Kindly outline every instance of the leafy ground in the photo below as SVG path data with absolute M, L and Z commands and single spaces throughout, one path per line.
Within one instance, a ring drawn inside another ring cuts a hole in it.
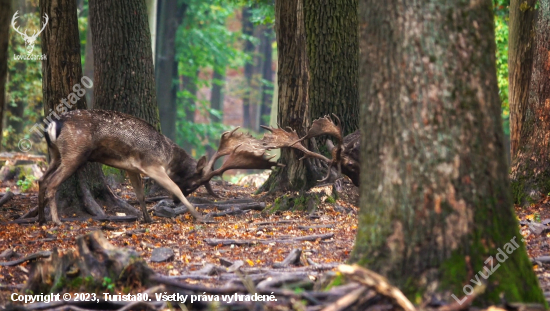
M 5 224 L 37 205 L 37 193 L 33 192 L 17 195 L 0 209 L 0 253 L 11 248 L 21 257 L 38 252 L 55 248 L 67 249 L 75 247 L 75 238 L 92 230 L 102 229 L 112 244 L 116 246 L 134 248 L 158 274 L 170 276 L 187 275 L 209 263 L 220 265 L 220 257 L 231 261 L 242 260 L 250 267 L 271 267 L 274 263 L 282 261 L 294 248 L 301 248 L 305 257 L 318 264 L 336 264 L 345 262 L 353 246 L 357 225 L 357 189 L 350 183 L 344 183 L 338 199 L 333 203 L 320 203 L 314 212 L 277 212 L 273 214 L 256 211 L 249 211 L 245 215 L 216 217 L 217 224 L 196 224 L 188 213 L 174 218 L 153 217 L 154 224 L 130 223 L 102 223 L 91 220 L 84 222 L 65 222 L 59 227 L 51 223 L 42 226 L 36 225 Z M 209 246 L 203 241 L 208 238 L 231 239 L 276 239 L 314 235 L 333 232 L 333 238 L 324 240 L 281 243 L 257 244 L 253 246 Z M 222 186 L 214 186 L 214 190 L 222 196 L 224 200 L 250 198 L 265 202 L 269 208 L 277 198 L 298 193 L 280 193 L 265 197 L 253 194 L 256 188 L 226 184 Z M 0 285 L 15 285 L 24 283 L 27 277 L 27 263 L 12 267 L 0 267 Z M 173 261 L 162 263 L 150 262 L 152 250 L 158 247 L 170 247 L 176 253 Z M 117 191 L 120 196 L 127 199 L 134 199 L 132 189 L 125 183 Z M 0 305 L 6 304 L 13 289 L 4 288 L 0 293 Z M 218 282 L 215 277 L 209 280 L 181 279 L 190 283 L 213 284 Z M 212 199 L 202 187 L 194 196 Z M 201 214 L 217 211 L 214 209 L 200 209 Z M 298 228 L 301 226 L 318 226 L 315 228 Z M 145 229 L 145 233 L 134 233 L 140 229 Z M 148 207 L 152 207 L 156 203 L 149 203 Z M 333 201 L 327 197 L 325 201 Z
M 275 263 L 280 262 L 295 248 L 302 248 L 304 257 L 302 261 L 309 259 L 326 267 L 346 261 L 352 249 L 357 227 L 357 188 L 345 181 L 336 202 L 326 195 L 314 211 L 291 212 L 285 211 L 273 213 L 250 211 L 242 215 L 216 217 L 216 224 L 198 224 L 187 214 L 172 218 L 153 217 L 154 224 L 130 223 L 102 223 L 91 220 L 84 222 L 65 222 L 60 228 L 51 223 L 41 226 L 35 224 L 23 225 L 7 223 L 37 205 L 37 193 L 33 191 L 17 195 L 0 209 L 0 254 L 7 249 L 13 249 L 20 258 L 41 251 L 56 248 L 67 249 L 75 247 L 75 237 L 101 228 L 111 243 L 117 246 L 134 248 L 158 274 L 169 276 L 181 276 L 179 280 L 193 284 L 218 286 L 225 282 L 214 277 L 204 279 L 184 278 L 194 271 L 199 270 L 209 263 L 219 265 L 222 258 L 230 261 L 243 260 L 248 267 L 269 268 Z M 516 207 L 516 212 L 521 224 L 521 232 L 525 237 L 530 258 L 549 255 L 550 229 L 535 233 L 529 226 L 533 223 L 550 224 L 550 198 L 546 198 L 526 208 Z M 225 183 L 221 186 L 214 186 L 215 191 L 223 196 L 223 200 L 250 198 L 265 202 L 268 208 L 285 196 L 295 196 L 299 193 L 278 193 L 267 197 L 262 194 L 254 195 L 255 187 L 243 187 Z M 0 307 L 8 302 L 10 293 L 18 290 L 13 287 L 24 283 L 27 277 L 28 263 L 12 267 L 0 267 Z M 334 233 L 332 239 L 284 243 L 277 242 L 247 246 L 209 246 L 204 240 L 210 238 L 244 240 L 258 240 L 281 239 L 328 233 Z M 550 294 L 550 263 L 540 263 L 533 266 L 544 292 Z M 150 261 L 152 250 L 159 247 L 168 247 L 174 250 L 175 258 L 170 262 L 156 263 Z M 123 183 L 117 190 L 118 195 L 126 199 L 134 199 L 131 187 Z M 194 196 L 211 199 L 202 187 Z M 205 214 L 217 211 L 214 209 L 200 209 L 201 213 Z M 152 207 L 157 203 L 149 203 L 148 207 Z

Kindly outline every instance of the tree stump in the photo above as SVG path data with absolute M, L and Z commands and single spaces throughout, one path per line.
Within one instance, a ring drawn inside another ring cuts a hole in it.
M 101 231 L 94 231 L 77 238 L 77 250 L 60 251 L 56 247 L 52 252 L 50 259 L 38 261 L 31 267 L 28 280 L 22 292 L 44 293 L 83 292 L 93 293 L 101 289 L 107 289 L 108 285 L 135 287 L 148 284 L 150 276 L 154 273 L 134 250 L 115 247 L 109 243 Z M 109 279 L 108 284 L 105 283 L 105 278 Z

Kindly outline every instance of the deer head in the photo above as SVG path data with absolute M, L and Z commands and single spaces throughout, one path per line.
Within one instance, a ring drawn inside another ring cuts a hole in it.
M 16 27 L 15 21 L 18 17 L 18 11 L 16 11 L 12 19 L 11 24 L 14 30 L 18 33 L 24 37 L 26 49 L 28 54 L 32 53 L 33 49 L 34 49 L 35 41 L 45 28 L 48 22 L 49 18 L 47 14 L 45 13 L 44 17 L 45 21 L 44 21 L 42 29 L 38 32 L 34 31 L 34 33 L 30 36 L 26 35 L 27 30 L 26 29 L 24 34 L 20 30 L 19 32 L 19 27 Z

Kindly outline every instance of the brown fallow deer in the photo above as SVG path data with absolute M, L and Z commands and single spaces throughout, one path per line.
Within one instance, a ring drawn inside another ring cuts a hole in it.
M 304 158 L 310 157 L 329 162 L 329 175 L 331 166 L 337 166 L 357 184 L 359 174 L 358 167 L 358 152 L 354 153 L 358 146 L 357 137 L 347 142 L 345 137 L 342 141 L 340 124 L 336 125 L 327 117 L 315 120 L 306 136 L 300 139 L 295 131 L 264 127 L 268 131 L 260 141 L 247 134 L 236 132 L 238 128 L 222 134 L 218 149 L 209 162 L 205 155 L 196 161 L 181 148 L 145 121 L 132 116 L 114 111 L 94 110 L 75 110 L 61 116 L 59 120 L 54 120 L 47 127 L 46 139 L 48 144 L 51 160 L 49 167 L 39 182 L 39 204 L 38 213 L 40 223 L 45 222 L 45 205 L 49 202 L 52 219 L 55 223 L 60 224 L 55 197 L 58 186 L 87 162 L 97 162 L 120 169 L 126 170 L 139 202 L 146 223 L 152 221 L 146 209 L 140 173 L 149 176 L 170 192 L 186 206 L 195 219 L 202 221 L 202 217 L 185 197 L 203 184 L 211 195 L 215 195 L 209 183 L 212 177 L 220 175 L 230 169 L 269 169 L 280 164 L 272 161 L 266 151 L 279 148 L 294 148 L 304 153 Z M 337 140 L 337 146 L 331 148 L 332 160 L 308 150 L 301 144 L 302 140 L 324 134 L 333 135 Z M 219 169 L 213 170 L 215 161 L 225 156 L 225 160 Z
M 266 149 L 261 142 L 247 134 L 235 133 L 237 129 L 222 134 L 219 149 L 208 163 L 205 155 L 196 161 L 181 148 L 145 121 L 129 115 L 113 111 L 95 110 L 74 110 L 63 115 L 49 124 L 47 128 L 46 139 L 48 144 L 51 160 L 49 167 L 39 182 L 39 222 L 45 222 L 45 205 L 49 202 L 52 219 L 55 223 L 60 224 L 55 197 L 58 186 L 87 162 L 97 162 L 127 171 L 146 223 L 152 221 L 146 209 L 142 184 L 140 174 L 147 175 L 173 194 L 183 203 L 197 220 L 202 220 L 202 217 L 185 197 L 203 184 L 210 194 L 214 194 L 209 183 L 210 179 L 230 169 L 268 169 L 278 164 L 266 157 Z M 213 170 L 214 161 L 226 155 L 225 161 L 219 169 Z
M 295 131 L 291 130 L 287 131 L 264 126 L 261 126 L 272 133 L 272 137 L 267 135 L 262 139 L 272 143 L 267 149 L 272 149 L 273 145 L 277 148 L 290 147 L 301 151 L 305 154 L 300 160 L 307 158 L 315 158 L 323 161 L 328 164 L 328 168 L 326 177 L 318 182 L 325 182 L 330 176 L 332 167 L 336 167 L 339 173 L 342 173 L 350 178 L 355 185 L 359 187 L 360 165 L 360 158 L 359 149 L 361 136 L 359 130 L 344 137 L 342 133 L 341 123 L 338 117 L 334 115 L 335 119 L 339 122 L 334 123 L 331 118 L 327 116 L 314 120 L 305 137 L 299 138 Z M 336 139 L 336 146 L 328 139 L 327 144 L 328 149 L 331 154 L 331 159 L 317 153 L 307 150 L 300 142 L 304 140 L 313 138 L 322 135 L 329 135 Z

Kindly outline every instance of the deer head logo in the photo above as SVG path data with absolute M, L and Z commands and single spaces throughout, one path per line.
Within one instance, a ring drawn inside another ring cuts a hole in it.
M 18 33 L 24 37 L 26 49 L 28 54 L 32 53 L 35 43 L 36 40 L 40 34 L 45 28 L 48 22 L 49 18 L 47 14 L 44 15 L 45 23 L 44 21 L 42 29 L 38 32 L 34 31 L 33 35 L 29 36 L 26 34 L 27 30 L 26 29 L 24 34 L 20 30 L 19 32 L 19 27 L 16 27 L 15 21 L 18 17 L 18 11 L 16 11 L 12 19 L 11 24 L 14 30 Z

